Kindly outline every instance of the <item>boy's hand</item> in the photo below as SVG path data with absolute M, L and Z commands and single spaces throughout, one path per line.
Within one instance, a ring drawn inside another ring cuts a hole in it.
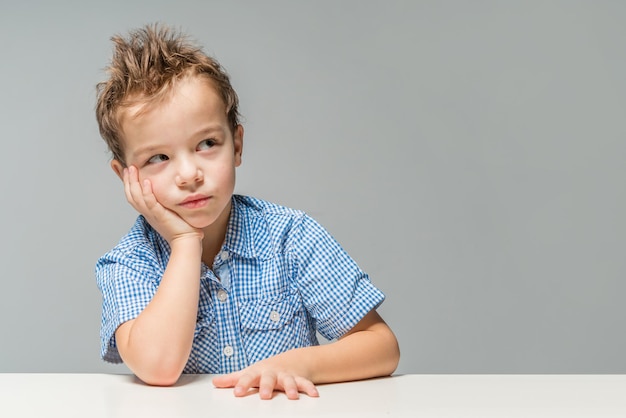
M 153 194 L 150 180 L 144 179 L 142 185 L 139 180 L 137 167 L 130 166 L 124 169 L 123 176 L 124 187 L 127 200 L 139 213 L 145 217 L 149 224 L 171 244 L 174 240 L 184 237 L 193 236 L 203 239 L 203 231 L 191 226 L 177 214 L 161 205 Z
M 275 389 L 284 392 L 288 398 L 293 400 L 299 398 L 299 393 L 304 393 L 311 397 L 318 397 L 319 394 L 314 384 L 307 378 L 279 366 L 277 359 L 280 355 L 259 362 L 237 372 L 215 377 L 212 383 L 219 388 L 234 388 L 234 395 L 238 397 L 244 396 L 253 388 L 259 388 L 259 395 L 261 399 L 271 399 Z

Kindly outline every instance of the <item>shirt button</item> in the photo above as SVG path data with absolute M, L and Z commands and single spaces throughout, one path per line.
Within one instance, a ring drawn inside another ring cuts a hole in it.
M 223 290 L 219 290 L 217 294 L 218 299 L 222 302 L 226 301 L 227 297 L 228 297 L 227 292 Z
M 270 317 L 271 321 L 276 322 L 278 322 L 280 318 L 280 314 L 276 311 L 272 311 L 270 315 Z
M 232 356 L 234 352 L 233 348 L 230 346 L 225 346 L 223 350 L 223 354 L 228 357 Z
M 228 260 L 229 256 L 229 253 L 226 251 L 222 251 L 220 254 L 220 256 L 221 260 L 226 261 L 224 260 Z

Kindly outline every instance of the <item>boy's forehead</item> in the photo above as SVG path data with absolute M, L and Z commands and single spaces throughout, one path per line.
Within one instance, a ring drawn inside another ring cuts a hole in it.
M 226 116 L 226 105 L 215 84 L 208 76 L 198 75 L 187 75 L 165 86 L 159 91 L 154 94 L 148 94 L 142 91 L 137 91 L 129 93 L 123 103 L 118 109 L 118 116 L 121 126 L 127 121 L 136 119 L 152 111 L 160 109 L 165 109 L 172 104 L 173 100 L 178 98 L 187 96 L 192 90 L 194 94 L 200 94 L 200 99 L 203 99 L 221 107 Z

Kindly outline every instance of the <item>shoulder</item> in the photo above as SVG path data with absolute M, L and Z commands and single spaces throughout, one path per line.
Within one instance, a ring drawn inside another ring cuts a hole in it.
M 234 195 L 234 206 L 235 210 L 234 219 L 245 223 L 247 228 L 277 230 L 277 231 L 292 227 L 308 216 L 303 211 L 294 209 L 264 200 L 248 196 Z
M 169 252 L 167 243 L 148 223 L 143 216 L 139 216 L 127 234 L 123 236 L 115 246 L 98 260 L 97 268 L 107 264 L 115 263 L 124 264 L 150 264 L 159 263 L 159 259 L 163 259 L 163 253 Z
M 235 206 L 242 207 L 247 219 L 247 227 L 251 230 L 248 234 L 258 249 L 260 243 L 269 244 L 275 252 L 284 252 L 296 257 L 307 257 L 314 252 L 321 255 L 333 252 L 345 252 L 329 231 L 316 220 L 302 210 L 294 209 L 266 201 L 246 196 L 236 196 L 237 202 Z
M 326 242 L 334 242 L 332 235 L 318 222 L 302 210 L 293 209 L 285 206 L 248 196 L 234 195 L 233 200 L 234 211 L 232 219 L 234 230 L 242 231 L 239 236 L 245 236 L 257 247 L 268 244 L 278 251 L 289 251 L 296 247 L 315 245 Z
M 231 218 L 232 235 L 226 244 L 232 248 L 237 248 L 244 254 L 263 258 L 269 257 L 273 254 L 284 252 L 290 245 L 307 216 L 303 211 L 294 209 L 254 197 L 238 195 L 233 195 L 233 210 Z
M 244 213 L 249 216 L 255 216 L 259 217 L 272 216 L 294 217 L 296 218 L 304 216 L 304 212 L 264 200 L 250 196 L 238 195 L 234 195 L 233 199 L 237 210 Z

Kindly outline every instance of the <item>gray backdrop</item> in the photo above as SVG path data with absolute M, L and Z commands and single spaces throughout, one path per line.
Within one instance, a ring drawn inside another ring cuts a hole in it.
M 625 192 L 626 2 L 616 1 L 192 1 L 2 1 L 0 16 L 0 136 L 3 148 L 1 170 L 2 181 L 0 327 L 0 372 L 119 372 L 127 369 L 99 361 L 100 297 L 93 274 L 95 260 L 114 245 L 136 218 L 113 171 L 94 118 L 95 84 L 102 79 L 111 51 L 110 35 L 151 22 L 164 21 L 188 32 L 225 65 L 240 96 L 246 132 L 243 165 L 239 170 L 237 191 L 307 211 L 326 226 L 388 296 L 380 311 L 397 334 L 403 351 L 399 373 L 626 373 L 625 292 L 626 197 Z

